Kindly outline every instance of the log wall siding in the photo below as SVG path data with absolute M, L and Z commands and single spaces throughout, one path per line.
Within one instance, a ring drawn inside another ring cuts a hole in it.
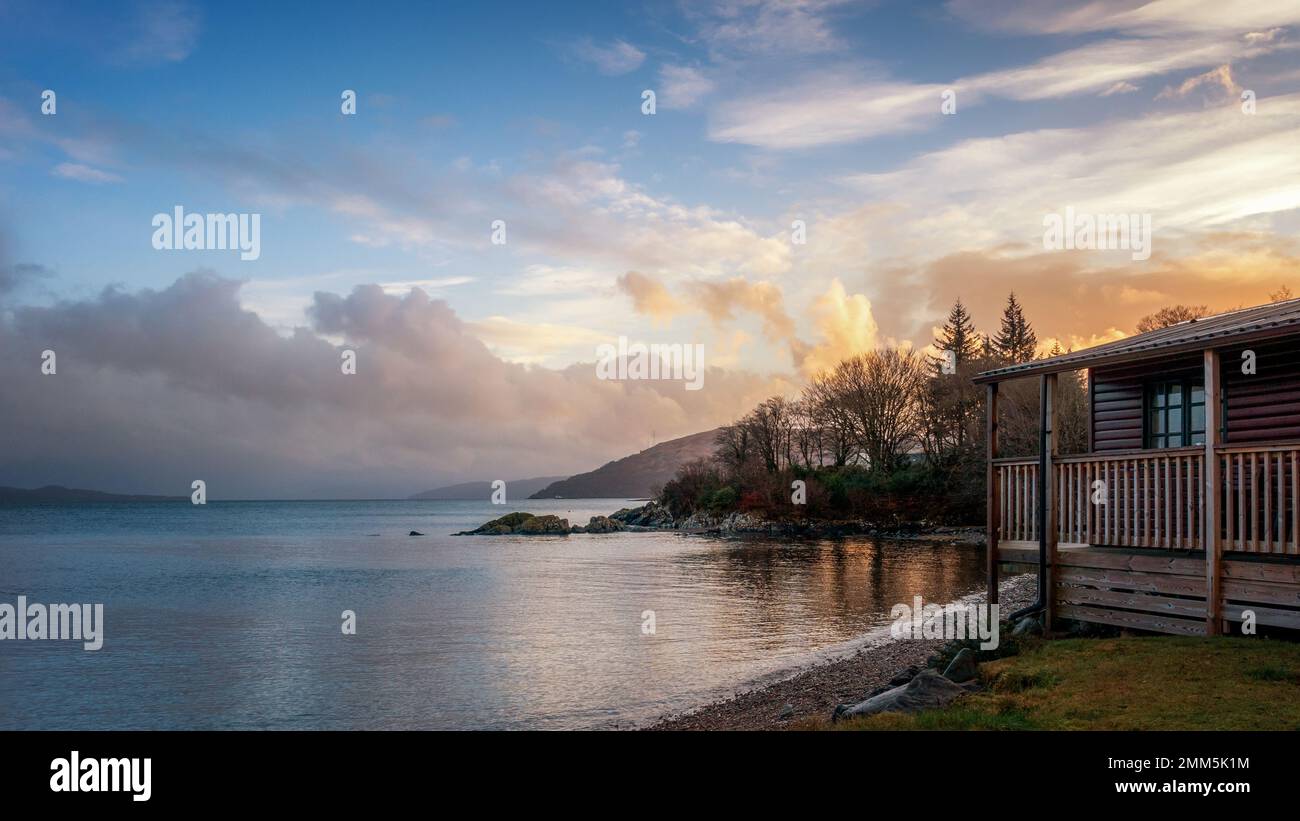
M 1093 369 L 1092 378 L 1093 391 L 1090 396 L 1092 412 L 1092 439 L 1094 452 L 1141 449 L 1144 445 L 1143 424 L 1144 384 L 1158 375 L 1161 380 L 1200 376 L 1202 364 L 1200 355 L 1196 354 L 1169 361 Z
M 1223 386 L 1226 397 L 1227 433 L 1225 443 L 1230 445 L 1272 442 L 1300 439 L 1300 339 L 1292 338 L 1278 342 L 1228 348 L 1222 350 Z M 1241 355 L 1246 348 L 1255 352 L 1255 374 L 1242 373 L 1243 362 Z
M 1300 440 L 1300 337 L 1276 342 L 1226 348 L 1221 352 L 1226 410 L 1226 445 Z M 1092 412 L 1091 428 L 1093 453 L 1144 448 L 1143 429 L 1144 384 L 1150 381 L 1199 376 L 1199 363 L 1194 356 L 1167 361 L 1094 369 L 1090 397 Z M 1255 353 L 1255 374 L 1242 373 L 1242 353 L 1248 349 Z

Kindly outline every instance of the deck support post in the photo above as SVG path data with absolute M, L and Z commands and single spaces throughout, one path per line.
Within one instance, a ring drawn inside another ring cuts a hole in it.
M 1204 354 L 1205 420 L 1204 500 L 1205 506 L 1205 531 L 1203 535 L 1206 569 L 1206 635 L 1220 635 L 1222 631 L 1221 607 L 1222 601 L 1222 510 L 1221 506 L 1222 478 L 1216 448 L 1222 444 L 1221 395 L 1221 362 L 1217 351 L 1206 349 Z
M 1000 505 L 996 466 L 993 462 L 998 456 L 998 383 L 992 382 L 987 384 L 986 415 L 987 465 L 986 470 L 986 551 L 988 594 L 988 604 L 998 604 L 998 552 L 1000 517 Z
M 1055 596 L 1055 569 L 1058 538 L 1056 487 L 1054 468 L 1058 453 L 1056 385 L 1058 376 L 1054 373 L 1040 376 L 1040 454 L 1038 498 L 1038 523 L 1040 547 L 1040 583 L 1043 587 L 1042 596 L 1045 605 L 1043 626 L 1045 633 L 1052 630 Z

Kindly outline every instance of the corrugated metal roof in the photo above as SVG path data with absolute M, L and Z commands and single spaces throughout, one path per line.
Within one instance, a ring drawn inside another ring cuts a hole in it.
M 983 372 L 973 381 L 983 383 L 1143 359 L 1161 355 L 1215 347 L 1221 342 L 1259 338 L 1285 334 L 1289 328 L 1300 334 L 1300 298 L 1233 311 L 1188 321 L 1108 343 L 1046 359 L 1040 359 Z

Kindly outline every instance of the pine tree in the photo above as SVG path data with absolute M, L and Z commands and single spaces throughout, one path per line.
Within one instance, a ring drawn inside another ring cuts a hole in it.
M 1001 329 L 994 340 L 994 344 L 1000 356 L 1011 364 L 1025 362 L 1035 358 L 1037 347 L 1037 337 L 1031 326 L 1025 317 L 1013 291 L 1009 296 L 1008 303 L 1003 315 Z
M 934 347 L 940 351 L 953 351 L 955 356 L 955 364 L 960 365 L 975 359 L 980 355 L 979 336 L 969 313 L 958 297 L 951 310 L 944 326 L 934 341 Z

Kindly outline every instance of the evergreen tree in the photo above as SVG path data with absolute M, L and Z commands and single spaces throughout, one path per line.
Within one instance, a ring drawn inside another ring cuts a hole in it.
M 969 313 L 959 298 L 954 304 L 940 333 L 934 340 L 934 347 L 940 351 L 953 351 L 955 355 L 955 364 L 959 366 L 976 359 L 980 353 L 979 336 Z
M 1000 356 L 1011 364 L 1025 362 L 1035 358 L 1037 346 L 1037 338 L 1013 292 L 1009 296 L 1008 303 L 1002 318 L 1001 329 L 994 340 L 994 344 Z

